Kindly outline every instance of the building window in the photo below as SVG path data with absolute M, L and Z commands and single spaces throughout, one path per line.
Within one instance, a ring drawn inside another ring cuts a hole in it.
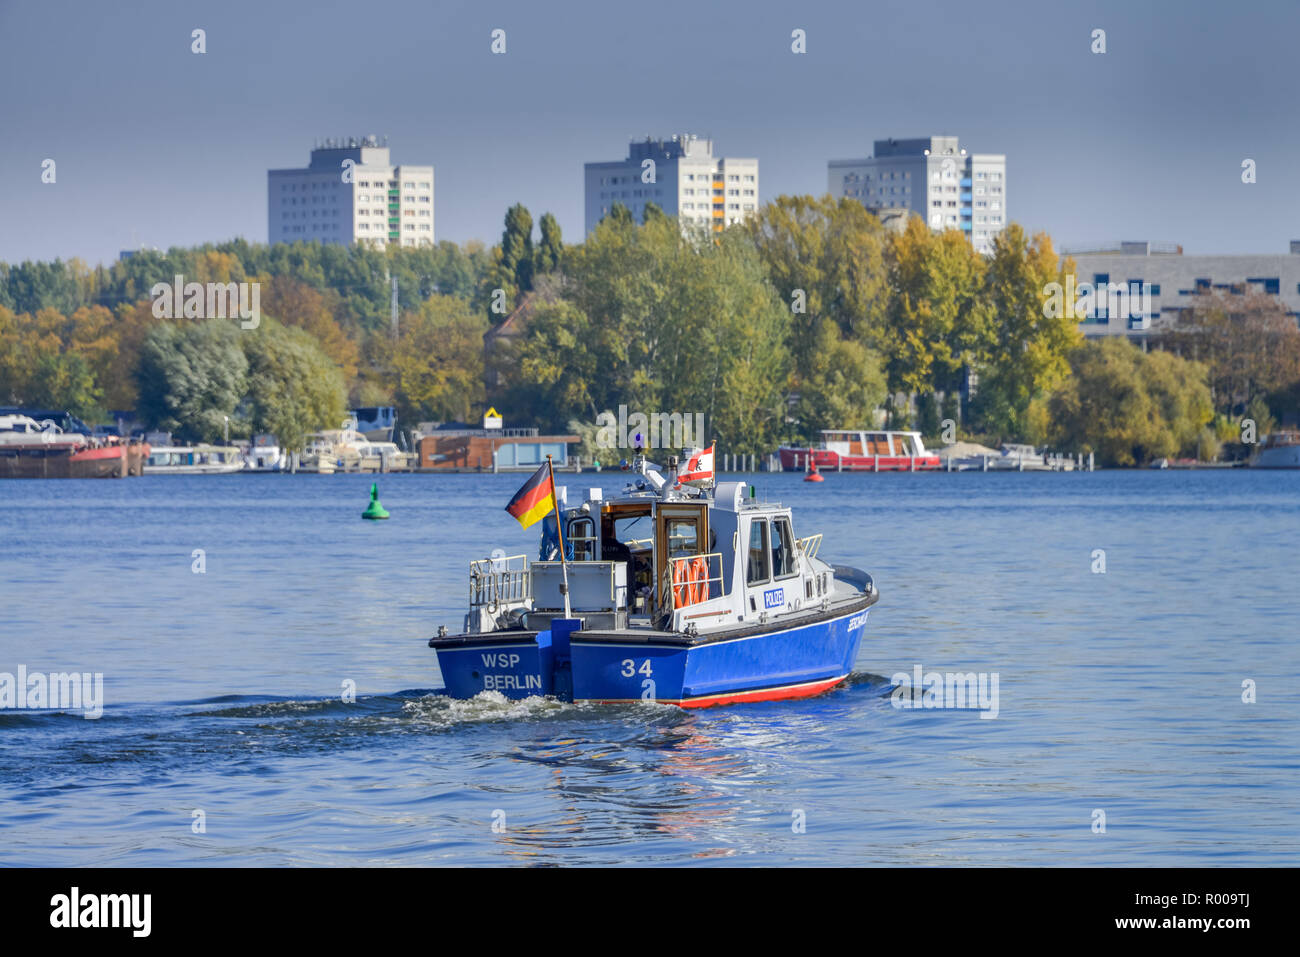
M 1263 290 L 1265 294 L 1280 295 L 1280 280 L 1277 278 L 1248 278 L 1247 283 L 1259 283 L 1263 285 Z

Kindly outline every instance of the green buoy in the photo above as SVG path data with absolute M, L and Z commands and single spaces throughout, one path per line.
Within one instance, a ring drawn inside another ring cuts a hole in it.
M 382 519 L 388 519 L 389 515 L 388 511 L 384 509 L 378 498 L 377 483 L 372 483 L 370 503 L 362 514 L 363 519 L 377 520 Z

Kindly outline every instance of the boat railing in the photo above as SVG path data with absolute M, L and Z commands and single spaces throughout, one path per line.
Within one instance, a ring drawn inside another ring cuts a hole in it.
M 470 608 L 488 607 L 493 608 L 518 604 L 527 600 L 531 594 L 530 572 L 526 555 L 520 554 L 512 556 L 474 560 L 470 564 Z
M 670 612 L 676 609 L 699 603 L 725 594 L 722 567 L 722 555 L 718 553 L 709 553 L 701 555 L 691 555 L 670 559 L 665 570 L 659 593 L 661 597 L 661 608 Z
M 817 534 L 798 539 L 796 541 L 798 549 L 803 552 L 808 559 L 816 558 L 823 539 L 823 533 L 817 533 Z

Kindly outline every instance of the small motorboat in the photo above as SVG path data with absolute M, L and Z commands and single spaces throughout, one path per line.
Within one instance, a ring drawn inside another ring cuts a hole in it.
M 753 486 L 738 481 L 714 485 L 711 451 L 694 453 L 680 473 L 670 459 L 670 480 L 638 450 L 626 468 L 633 475 L 620 494 L 607 499 L 600 488 L 589 489 L 583 501 L 571 505 L 549 475 L 554 510 L 549 512 L 540 469 L 515 498 L 527 498 L 527 520 L 544 522 L 539 560 L 529 562 L 525 555 L 476 560 L 470 563 L 469 604 L 462 633 L 448 634 L 445 626 L 430 640 L 449 696 L 466 699 L 491 690 L 515 699 L 533 696 L 600 702 L 654 701 L 688 707 L 807 697 L 835 687 L 851 674 L 870 609 L 880 598 L 870 574 L 856 568 L 828 563 L 818 556 L 822 535 L 797 538 L 790 507 L 758 500 Z M 525 523 L 513 500 L 508 509 Z

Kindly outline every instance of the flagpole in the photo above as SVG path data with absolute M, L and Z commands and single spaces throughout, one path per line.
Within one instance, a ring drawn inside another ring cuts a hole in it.
M 563 520 L 555 484 L 553 469 L 552 454 L 547 454 L 548 473 L 551 485 L 551 493 L 555 506 L 555 510 L 560 556 L 562 568 L 565 619 L 571 618 L 566 551 L 563 530 Z

